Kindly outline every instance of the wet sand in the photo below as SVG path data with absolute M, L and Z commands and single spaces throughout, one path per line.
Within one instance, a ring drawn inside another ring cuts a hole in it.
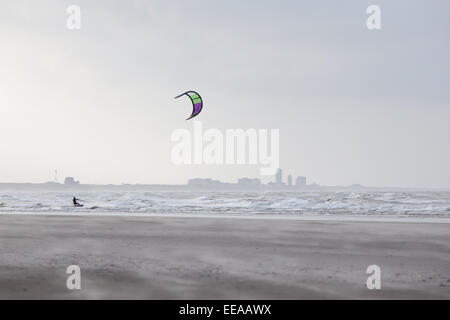
M 450 299 L 450 223 L 443 223 L 320 221 L 310 221 L 275 219 L 165 217 L 124 217 L 17 215 L 0 215 L 0 299 L 405 299 Z M 78 265 L 81 269 L 81 290 L 68 290 L 66 286 L 66 270 L 69 265 Z M 370 290 L 366 288 L 367 266 L 375 264 L 381 268 L 381 290 Z

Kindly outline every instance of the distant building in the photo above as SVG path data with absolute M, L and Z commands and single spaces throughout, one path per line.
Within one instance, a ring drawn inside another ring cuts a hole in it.
M 251 187 L 260 186 L 261 184 L 261 180 L 256 178 L 253 179 L 249 178 L 240 178 L 239 180 L 238 178 L 238 183 L 240 186 Z
M 287 184 L 288 186 L 292 186 L 292 176 L 290 175 L 288 175 L 287 180 Z
M 220 186 L 224 184 L 218 180 L 214 180 L 210 178 L 206 178 L 204 179 L 200 178 L 197 178 L 193 179 L 189 179 L 188 181 L 188 185 L 191 186 L 199 187 L 203 187 Z
M 296 179 L 296 186 L 302 187 L 306 186 L 306 177 L 304 176 L 298 176 Z
M 282 179 L 282 170 L 279 168 L 276 173 L 275 179 L 275 183 L 278 185 L 282 185 L 283 184 Z
M 74 177 L 66 177 L 64 183 L 66 185 L 76 185 L 80 184 L 80 182 L 75 180 Z

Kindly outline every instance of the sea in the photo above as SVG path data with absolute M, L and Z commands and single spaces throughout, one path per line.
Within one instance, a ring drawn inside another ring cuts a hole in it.
M 74 194 L 67 192 L 0 192 L 0 213 L 77 214 L 142 215 L 202 215 L 225 216 L 240 216 L 317 217 L 321 216 L 342 217 L 346 216 L 375 217 L 389 217 L 402 218 L 406 217 L 431 218 L 450 218 L 450 191 L 398 191 L 330 192 L 326 191 L 308 192 L 284 192 L 262 191 L 258 192 L 196 191 L 169 191 L 164 192 L 80 192 L 75 195 L 84 206 L 80 208 L 73 207 L 72 200 Z

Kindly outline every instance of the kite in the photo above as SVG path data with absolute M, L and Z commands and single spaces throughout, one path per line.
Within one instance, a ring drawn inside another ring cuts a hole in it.
M 201 97 L 197 92 L 193 91 L 188 91 L 174 98 L 176 99 L 184 95 L 188 95 L 191 100 L 193 105 L 193 109 L 192 113 L 189 118 L 185 119 L 188 120 L 198 115 L 201 111 L 203 107 L 203 101 Z

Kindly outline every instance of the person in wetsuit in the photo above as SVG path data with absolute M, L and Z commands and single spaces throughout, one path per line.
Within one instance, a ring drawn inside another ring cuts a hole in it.
M 82 205 L 80 204 L 76 201 L 80 200 L 75 197 L 73 197 L 73 205 L 76 207 L 78 207 Z

